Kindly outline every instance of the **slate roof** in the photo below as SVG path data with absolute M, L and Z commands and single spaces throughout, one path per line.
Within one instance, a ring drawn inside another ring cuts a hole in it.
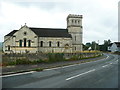
M 120 42 L 113 42 L 118 46 L 116 47 L 120 47 Z
M 107 46 L 111 47 L 113 43 L 111 43 Z
M 67 29 L 61 29 L 47 28 L 35 28 L 29 27 L 34 33 L 40 37 L 62 37 L 71 38 L 71 35 L 69 34 Z
M 14 30 L 12 31 L 6 35 L 4 36 L 11 36 L 16 32 L 19 30 Z

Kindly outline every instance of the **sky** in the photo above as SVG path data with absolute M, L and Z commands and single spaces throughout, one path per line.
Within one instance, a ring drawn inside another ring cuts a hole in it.
M 66 19 L 69 14 L 72 14 L 83 15 L 82 26 L 83 24 L 83 41 L 84 45 L 85 43 L 94 41 L 97 42 L 99 41 L 99 44 L 103 44 L 104 40 L 108 40 L 109 39 L 113 42 L 118 41 L 118 4 L 119 0 L 1 0 L 0 3 L 0 42 L 3 42 L 4 40 L 4 36 L 13 30 L 19 30 L 21 26 L 22 24 L 22 26 L 26 23 L 28 27 L 32 27 L 49 28 L 67 28 L 67 24 Z

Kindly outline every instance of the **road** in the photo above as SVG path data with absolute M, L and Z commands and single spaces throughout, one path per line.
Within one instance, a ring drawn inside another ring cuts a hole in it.
M 76 64 L 62 67 L 50 69 L 47 69 L 41 72 L 32 72 L 20 74 L 11 75 L 3 76 L 2 79 L 2 84 L 3 88 L 117 88 L 119 87 L 118 82 L 118 55 L 106 54 L 107 56 L 107 58 L 91 62 L 84 63 L 80 64 Z

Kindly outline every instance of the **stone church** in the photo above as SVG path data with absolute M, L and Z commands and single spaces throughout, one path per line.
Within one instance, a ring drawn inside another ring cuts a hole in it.
M 67 27 L 66 29 L 52 28 L 44 28 L 28 27 L 26 24 L 23 26 L 18 30 L 14 30 L 9 33 L 8 34 L 4 36 L 3 51 L 6 53 L 35 53 L 39 52 L 44 53 L 69 53 L 78 52 L 82 51 L 82 35 L 83 31 L 82 26 L 82 15 L 77 15 L 69 14 L 67 18 Z

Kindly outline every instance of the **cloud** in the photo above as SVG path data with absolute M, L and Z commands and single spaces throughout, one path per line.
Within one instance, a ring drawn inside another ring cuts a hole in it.
M 22 24 L 27 23 L 28 26 L 32 27 L 59 28 L 66 28 L 66 19 L 67 15 L 71 13 L 76 14 L 82 14 L 83 16 L 83 41 L 84 43 L 88 42 L 97 41 L 99 40 L 101 43 L 105 40 L 103 39 L 110 39 L 113 41 L 117 41 L 118 36 L 117 19 L 118 19 L 117 14 L 117 6 L 118 0 L 77 0 L 76 2 L 73 0 L 49 0 L 34 0 L 34 2 L 29 0 L 30 1 L 19 0 L 15 0 L 7 1 L 9 0 L 5 0 L 0 3 L 0 20 L 3 22 L 0 22 L 0 25 L 2 32 L 0 36 L 0 41 L 3 41 L 3 36 L 5 35 L 14 29 L 19 29 Z

